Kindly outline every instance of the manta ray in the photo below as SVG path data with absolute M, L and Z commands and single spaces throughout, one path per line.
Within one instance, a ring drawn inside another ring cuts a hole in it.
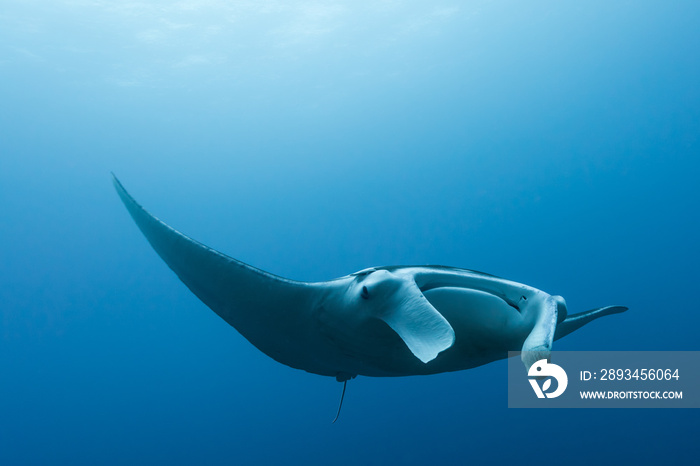
M 608 306 L 568 316 L 565 298 L 550 295 L 533 287 L 477 271 L 443 266 L 394 266 L 372 267 L 332 280 L 320 282 L 303 282 L 280 277 L 246 264 L 195 241 L 165 224 L 138 204 L 113 174 L 113 182 L 120 197 L 135 222 L 155 251 L 196 296 L 258 349 L 281 364 L 316 374 L 334 377 L 342 383 L 359 375 L 377 377 L 423 375 L 468 369 L 508 357 L 508 351 L 519 351 L 526 370 L 541 359 L 549 359 L 553 341 L 563 337 L 599 317 L 626 311 L 624 306 Z

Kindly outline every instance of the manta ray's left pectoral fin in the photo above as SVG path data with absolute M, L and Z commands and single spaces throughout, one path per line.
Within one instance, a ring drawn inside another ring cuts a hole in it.
M 416 293 L 410 293 L 410 297 L 404 299 L 400 305 L 393 307 L 378 317 L 389 325 L 401 338 L 414 355 L 425 364 L 436 358 L 439 353 L 451 347 L 455 340 L 455 334 L 451 325 L 430 303 L 416 287 Z

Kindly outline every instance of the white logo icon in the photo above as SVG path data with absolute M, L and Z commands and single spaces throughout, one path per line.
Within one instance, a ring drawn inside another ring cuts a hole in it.
M 548 363 L 546 359 L 541 359 L 531 366 L 528 372 L 528 377 L 548 377 L 540 387 L 537 380 L 530 378 L 529 381 L 538 398 L 555 398 L 561 395 L 567 387 L 568 383 L 568 378 L 566 373 L 559 365 Z M 557 379 L 557 389 L 550 393 L 546 392 L 551 386 L 551 378 Z

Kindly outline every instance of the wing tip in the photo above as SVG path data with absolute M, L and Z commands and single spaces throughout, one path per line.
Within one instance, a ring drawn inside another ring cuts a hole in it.
M 110 174 L 112 178 L 113 185 L 118 189 L 124 189 L 121 183 L 117 177 L 114 172 L 110 171 Z
M 112 178 L 112 182 L 115 188 L 122 199 L 124 199 L 125 196 L 130 199 L 133 200 L 133 199 L 126 190 L 120 181 L 114 173 L 115 172 L 110 172 Z
M 627 311 L 629 308 L 625 306 L 611 305 L 612 306 L 607 306 L 601 310 L 603 313 L 603 315 L 609 315 L 622 313 Z
M 110 172 L 112 179 L 113 184 L 120 198 L 134 219 L 139 225 L 139 221 L 136 219 L 136 215 L 141 215 L 141 212 L 145 212 L 147 216 L 155 218 L 153 215 L 145 211 L 145 210 L 131 195 L 124 187 L 120 181 L 114 173 Z

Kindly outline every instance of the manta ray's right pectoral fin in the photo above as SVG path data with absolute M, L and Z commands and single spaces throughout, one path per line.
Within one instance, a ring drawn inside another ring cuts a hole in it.
M 628 308 L 624 306 L 607 306 L 588 311 L 571 315 L 570 315 L 563 321 L 558 324 L 555 332 L 554 339 L 557 340 L 565 336 L 592 321 L 600 317 L 624 312 L 628 310 Z
M 428 363 L 437 357 L 439 353 L 451 347 L 455 340 L 455 333 L 452 327 L 442 314 L 435 309 L 414 284 L 416 293 L 411 293 L 411 297 L 378 317 L 389 325 L 401 338 L 414 355 L 424 363 Z

